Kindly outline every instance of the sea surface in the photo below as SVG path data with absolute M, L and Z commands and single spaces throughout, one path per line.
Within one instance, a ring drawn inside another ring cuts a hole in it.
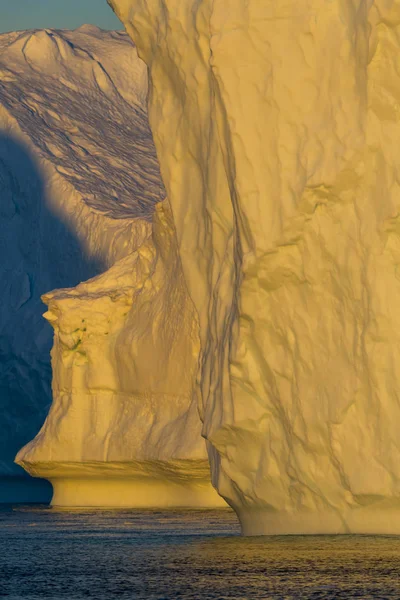
M 90 598 L 98 600 L 129 599 L 281 599 L 400 599 L 400 536 L 283 536 L 251 538 L 241 538 L 235 515 L 229 510 L 154 511 L 150 510 L 86 511 L 61 511 L 39 506 L 2 505 L 0 509 L 0 598 L 39 600 L 78 600 Z

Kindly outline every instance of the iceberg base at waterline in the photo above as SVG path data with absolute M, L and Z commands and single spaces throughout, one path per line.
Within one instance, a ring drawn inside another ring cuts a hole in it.
M 213 508 L 227 506 L 210 483 L 209 466 L 206 460 L 180 460 L 167 463 L 160 461 L 104 462 L 72 463 L 21 463 L 32 476 L 44 478 L 51 482 L 54 491 L 52 505 L 56 507 L 71 507 L 170 508 L 180 507 L 203 508 Z
M 343 534 L 400 535 L 400 505 L 381 501 L 374 506 L 362 506 L 342 512 L 332 509 L 317 511 L 305 511 L 289 512 L 269 510 L 268 509 L 260 510 L 243 509 L 236 511 L 240 521 L 242 534 L 248 536 L 271 535 L 326 535 Z

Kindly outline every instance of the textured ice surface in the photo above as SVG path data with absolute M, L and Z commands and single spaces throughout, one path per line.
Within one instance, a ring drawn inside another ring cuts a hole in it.
M 86 25 L 72 32 L 65 30 L 38 30 L 0 35 L 0 74 L 1 106 L 17 121 L 20 128 L 33 141 L 37 154 L 49 160 L 55 169 L 80 195 L 86 204 L 115 218 L 150 217 L 154 203 L 162 199 L 164 194 L 144 104 L 147 92 L 146 66 L 140 61 L 127 35 L 122 32 L 105 32 L 93 26 Z M 132 74 L 129 78 L 125 76 L 126 71 Z M 126 168 L 129 163 L 132 167 L 130 171 Z
M 238 513 L 245 533 L 298 532 L 400 532 L 399 364 L 400 358 L 399 209 L 400 205 L 399 118 L 400 83 L 398 66 L 400 3 L 396 0 L 270 1 L 246 0 L 217 0 L 110 0 L 150 69 L 149 116 L 163 177 L 174 216 L 184 275 L 200 321 L 203 432 L 209 443 L 214 485 Z

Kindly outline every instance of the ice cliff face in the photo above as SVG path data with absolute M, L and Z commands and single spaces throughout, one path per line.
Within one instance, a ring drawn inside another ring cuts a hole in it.
M 200 373 L 203 431 L 208 443 L 214 485 L 238 514 L 245 534 L 308 532 L 400 532 L 399 364 L 400 360 L 399 208 L 400 204 L 399 112 L 400 82 L 397 60 L 400 19 L 400 3 L 396 0 L 269 2 L 225 0 L 109 0 L 150 69 L 149 118 L 174 219 L 185 280 L 199 316 L 201 349 Z
M 0 222 L 3 263 L 0 268 L 1 302 L 0 385 L 3 416 L 0 425 L 0 473 L 18 474 L 11 465 L 16 451 L 37 434 L 51 403 L 49 354 L 54 326 L 52 404 L 48 418 L 38 436 L 18 453 L 17 461 L 33 474 L 53 481 L 54 504 L 149 505 L 162 496 L 164 504 L 213 504 L 221 502 L 210 485 L 205 448 L 193 390 L 198 354 L 198 322 L 182 277 L 174 230 L 165 196 L 146 113 L 147 71 L 126 33 L 102 31 L 95 27 L 85 26 L 73 32 L 46 30 L 0 35 Z M 49 308 L 44 321 L 41 294 Z

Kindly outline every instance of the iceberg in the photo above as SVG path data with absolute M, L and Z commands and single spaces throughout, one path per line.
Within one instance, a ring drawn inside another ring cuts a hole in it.
M 108 0 L 136 45 L 149 70 L 149 119 L 173 216 L 184 277 L 198 315 L 200 330 L 199 386 L 201 416 L 210 459 L 213 485 L 238 515 L 244 534 L 299 533 L 400 533 L 399 374 L 400 357 L 399 210 L 400 163 L 398 150 L 400 81 L 398 67 L 399 2 L 392 0 L 282 1 L 226 0 Z
M 125 32 L 106 32 L 90 25 L 74 30 L 36 30 L 0 35 L 0 171 L 2 244 L 6 257 L 0 275 L 2 290 L 0 386 L 5 403 L 0 458 L 2 472 L 17 478 L 17 467 L 11 465 L 11 456 L 21 447 L 15 461 L 33 476 L 48 479 L 53 485 L 53 506 L 216 506 L 225 503 L 211 486 L 206 449 L 197 408 L 196 376 L 199 348 L 198 320 L 182 275 L 173 222 L 161 177 L 146 112 L 147 70 Z M 54 329 L 51 390 L 49 354 Z M 40 296 L 48 307 L 44 319 Z

